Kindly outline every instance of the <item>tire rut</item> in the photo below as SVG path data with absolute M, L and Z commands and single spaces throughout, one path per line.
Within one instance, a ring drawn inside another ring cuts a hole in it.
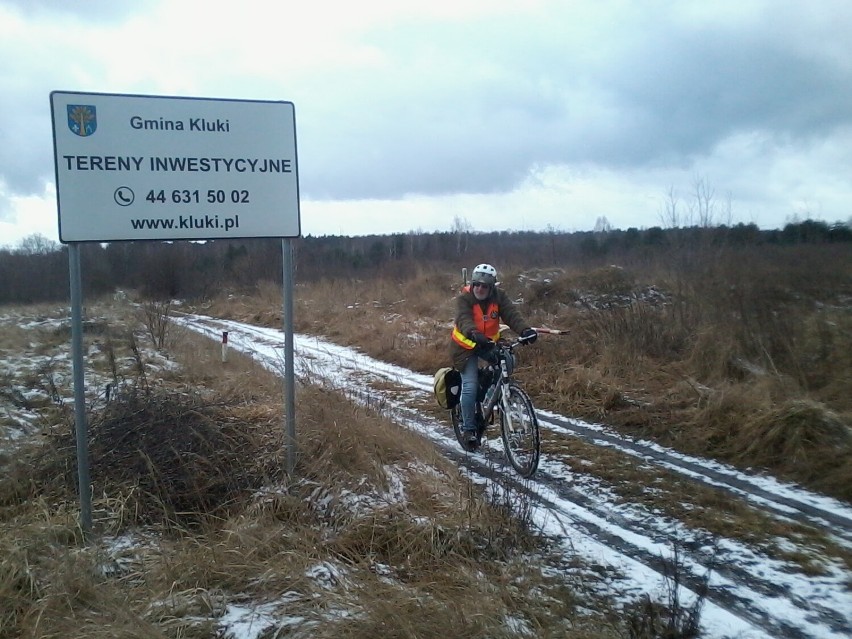
M 643 518 L 640 504 L 635 517 L 606 501 L 570 486 L 561 474 L 564 464 L 543 454 L 538 474 L 531 481 L 518 477 L 502 457 L 502 450 L 488 457 L 460 451 L 450 425 L 423 414 L 412 404 L 412 393 L 395 394 L 372 388 L 369 379 L 384 381 L 413 392 L 415 397 L 431 392 L 431 380 L 399 367 L 388 365 L 317 339 L 298 335 L 296 350 L 309 380 L 338 384 L 352 399 L 388 415 L 426 435 L 448 458 L 475 475 L 525 496 L 560 522 L 567 535 L 562 544 L 570 551 L 570 531 L 582 535 L 652 570 L 663 584 L 671 572 L 671 562 L 655 551 L 673 542 L 671 526 L 679 523 L 674 519 L 662 525 L 660 515 L 648 512 Z M 754 570 L 735 552 L 737 540 L 729 540 L 728 549 L 707 552 L 707 536 L 692 533 L 693 537 L 679 544 L 681 564 L 677 577 L 682 585 L 695 593 L 705 592 L 707 601 L 775 637 L 799 638 L 852 635 L 852 621 L 830 595 L 810 602 L 801 596 L 806 577 L 790 583 L 781 577 L 780 569 L 763 567 L 756 558 Z M 852 516 L 820 507 L 784 494 L 776 494 L 741 472 L 662 448 L 650 442 L 631 439 L 566 417 L 538 410 L 541 429 L 563 436 L 578 437 L 590 443 L 616 449 L 632 457 L 673 471 L 689 480 L 727 492 L 776 517 L 786 518 L 833 533 L 846 545 L 852 544 Z M 215 339 L 218 328 L 244 333 L 249 341 L 244 350 L 259 359 L 260 343 L 274 347 L 283 346 L 284 334 L 237 323 L 190 316 L 185 322 L 191 327 Z M 266 366 L 278 370 L 282 364 L 267 357 Z M 323 373 L 323 362 L 331 369 Z
M 589 427 L 570 419 L 538 411 L 540 426 L 557 432 L 573 435 L 587 442 L 598 445 L 603 444 L 614 447 L 626 453 L 671 470 L 709 487 L 720 488 L 732 494 L 747 500 L 753 505 L 778 515 L 808 525 L 831 529 L 833 533 L 848 543 L 852 545 L 852 517 L 771 492 L 746 479 L 744 475 L 715 470 L 702 463 L 693 462 L 683 456 L 677 456 L 649 442 L 622 437 Z

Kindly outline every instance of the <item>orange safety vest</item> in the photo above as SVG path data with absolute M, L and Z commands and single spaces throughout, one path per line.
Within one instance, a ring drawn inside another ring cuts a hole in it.
M 473 317 L 476 329 L 492 340 L 498 340 L 500 334 L 499 311 L 499 306 L 495 301 L 491 301 L 484 314 L 480 303 L 474 304 L 472 309 Z M 452 339 L 458 344 L 464 348 L 470 350 L 475 349 L 476 343 L 467 337 L 459 330 L 458 326 L 454 326 L 452 334 Z M 463 292 L 467 292 L 471 289 L 467 286 L 463 288 Z

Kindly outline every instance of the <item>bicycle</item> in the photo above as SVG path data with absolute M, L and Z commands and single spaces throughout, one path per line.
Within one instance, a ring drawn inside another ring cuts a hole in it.
M 515 362 L 514 349 L 527 341 L 522 338 L 511 340 L 498 340 L 495 344 L 495 362 L 479 369 L 479 384 L 476 406 L 477 435 L 481 439 L 488 426 L 499 420 L 504 450 L 511 465 L 522 477 L 528 478 L 533 476 L 537 469 L 540 455 L 540 438 L 538 421 L 532 401 L 519 382 L 512 377 Z M 475 450 L 466 444 L 462 429 L 461 407 L 459 403 L 450 411 L 454 432 L 459 442 L 467 452 Z

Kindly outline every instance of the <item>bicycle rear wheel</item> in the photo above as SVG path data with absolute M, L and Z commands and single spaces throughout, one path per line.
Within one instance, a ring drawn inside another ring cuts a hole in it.
M 508 460 L 515 470 L 523 477 L 530 478 L 536 471 L 538 466 L 540 454 L 540 440 L 538 422 L 532 402 L 529 396 L 516 382 L 510 381 L 506 396 L 500 404 L 501 435 Z

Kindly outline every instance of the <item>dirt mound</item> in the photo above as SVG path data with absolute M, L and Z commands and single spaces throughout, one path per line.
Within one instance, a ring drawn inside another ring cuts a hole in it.
M 790 400 L 774 410 L 746 424 L 739 433 L 737 445 L 742 458 L 762 467 L 785 466 L 791 468 L 810 469 L 817 483 L 842 470 L 847 477 L 852 470 L 849 460 L 852 453 L 852 430 L 834 413 L 818 403 L 805 400 Z
M 745 394 L 732 391 L 711 401 L 704 414 L 696 419 L 698 423 L 712 424 L 711 428 L 702 430 L 686 429 L 684 434 L 692 434 L 699 449 L 708 448 L 724 459 L 756 469 L 772 469 L 786 477 L 795 477 L 809 486 L 845 500 L 852 500 L 852 431 L 841 416 L 815 401 L 800 399 L 793 399 L 760 407 L 748 403 Z
M 240 409 L 221 398 L 210 400 L 191 393 L 166 391 L 146 392 L 135 389 L 117 397 L 90 418 L 89 437 L 90 472 L 95 496 L 105 495 L 123 502 L 127 519 L 143 523 L 172 523 L 190 525 L 210 516 L 225 516 L 235 504 L 260 487 L 276 472 L 268 428 L 261 422 L 240 419 Z M 54 448 L 60 459 L 46 459 L 48 465 L 62 464 L 66 480 L 73 485 L 76 480 L 76 465 L 73 448 Z

